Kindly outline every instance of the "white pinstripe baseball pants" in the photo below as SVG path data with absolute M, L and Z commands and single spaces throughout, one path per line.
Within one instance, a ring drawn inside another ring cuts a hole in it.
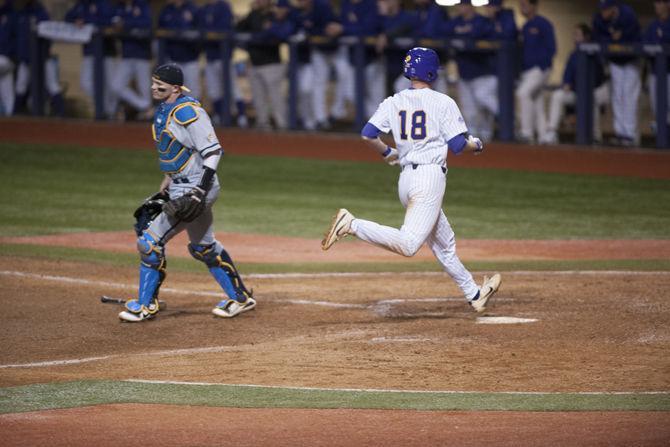
M 520 129 L 520 137 L 525 140 L 534 140 L 536 131 L 538 140 L 546 134 L 546 121 L 545 102 L 543 89 L 546 84 L 551 70 L 542 70 L 538 67 L 534 67 L 521 73 L 521 78 L 516 90 L 516 97 L 519 103 Z
M 621 64 L 609 63 L 610 68 L 612 95 L 612 110 L 614 118 L 614 128 L 616 136 L 630 139 L 637 142 L 639 137 L 638 126 L 638 101 L 641 90 L 641 77 L 637 61 L 626 64 Z
M 485 141 L 491 140 L 493 136 L 494 120 L 498 112 L 498 95 L 497 91 L 498 87 L 497 77 L 493 75 L 485 75 L 476 78 L 467 80 L 461 79 L 458 84 L 459 101 L 463 116 L 472 134 L 480 138 Z
M 455 235 L 442 208 L 442 203 L 446 187 L 446 177 L 440 165 L 418 165 L 415 170 L 411 165 L 405 167 L 401 173 L 398 184 L 398 192 L 399 198 L 406 211 L 404 222 L 400 229 L 384 226 L 371 221 L 356 218 L 352 223 L 351 232 L 360 239 L 404 256 L 413 256 L 426 242 L 445 270 L 457 284 L 467 299 L 473 299 L 479 290 L 471 274 L 463 265 L 456 253 Z
M 7 57 L 0 54 L 0 116 L 9 116 L 13 114 L 15 97 L 14 90 L 14 63 Z

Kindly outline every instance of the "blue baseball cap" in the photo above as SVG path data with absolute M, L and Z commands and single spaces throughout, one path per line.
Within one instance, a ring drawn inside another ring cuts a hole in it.
M 493 6 L 502 6 L 502 4 L 503 0 L 489 0 L 488 5 Z
M 599 7 L 601 10 L 604 9 L 614 6 L 615 6 L 619 3 L 615 0 L 599 0 Z

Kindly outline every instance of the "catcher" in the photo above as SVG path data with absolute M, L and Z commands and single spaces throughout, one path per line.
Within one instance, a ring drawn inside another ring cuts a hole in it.
M 256 304 L 251 292 L 246 289 L 231 258 L 222 245 L 214 237 L 212 207 L 219 195 L 220 188 L 216 170 L 223 151 L 212 126 L 210 119 L 197 100 L 183 93 L 190 91 L 183 85 L 183 73 L 176 64 L 167 64 L 158 67 L 153 73 L 151 89 L 153 98 L 161 102 L 155 114 L 152 130 L 158 152 L 160 168 L 165 175 L 158 192 L 146 200 L 135 212 L 137 240 L 137 246 L 141 259 L 138 298 L 126 301 L 126 309 L 118 315 L 123 321 L 140 322 L 154 317 L 159 310 L 158 293 L 166 274 L 165 246 L 170 239 L 183 230 L 187 231 L 190 242 L 188 248 L 194 258 L 205 263 L 211 273 L 227 296 L 211 311 L 218 317 L 232 317 L 255 308 Z

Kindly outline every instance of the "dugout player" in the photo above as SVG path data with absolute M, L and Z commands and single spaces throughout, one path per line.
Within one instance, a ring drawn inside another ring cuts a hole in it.
M 78 0 L 65 15 L 65 21 L 80 26 L 89 24 L 103 29 L 111 25 L 114 10 L 108 0 Z M 115 117 L 118 99 L 110 85 L 115 76 L 115 61 L 116 51 L 114 38 L 104 38 L 103 43 L 105 84 L 103 101 L 104 111 L 108 118 Z M 90 98 L 94 98 L 94 43 L 83 44 L 83 58 L 80 73 L 80 84 L 82 89 Z
M 299 112 L 304 128 L 308 130 L 327 130 L 330 126 L 327 105 L 327 90 L 329 82 L 331 65 L 333 66 L 338 46 L 330 40 L 339 36 L 342 31 L 342 25 L 338 21 L 328 0 L 296 0 L 296 7 L 293 12 L 292 17 L 296 24 L 296 31 L 304 34 L 306 38 L 315 38 L 321 41 L 298 46 L 298 57 L 299 65 L 298 74 Z
M 9 0 L 0 0 L 0 116 L 9 116 L 13 114 L 15 98 L 14 89 L 14 73 L 15 65 L 13 61 L 16 51 L 16 16 L 11 3 Z
M 655 0 L 654 3 L 655 12 L 657 17 L 647 28 L 644 35 L 644 42 L 648 44 L 659 44 L 666 45 L 670 44 L 670 0 Z M 657 82 L 655 70 L 655 59 L 651 58 L 650 62 L 647 80 L 649 88 L 649 96 L 652 110 L 654 114 L 654 120 L 656 120 L 656 107 L 657 95 L 656 84 Z M 670 104 L 670 87 L 668 90 L 668 104 Z M 670 110 L 668 113 L 668 123 L 670 123 Z M 670 86 L 670 72 L 667 77 Z M 670 58 L 668 58 L 668 67 L 670 67 Z M 654 122 L 654 128 L 657 127 Z
M 614 143 L 623 146 L 633 146 L 639 144 L 638 119 L 638 101 L 641 90 L 641 77 L 637 56 L 608 55 L 611 80 L 612 97 L 612 107 L 615 136 Z M 631 44 L 640 41 L 640 27 L 636 16 L 632 8 L 615 0 L 599 0 L 599 12 L 594 15 L 593 22 L 593 28 L 594 40 L 602 44 Z
M 161 103 L 156 110 L 152 131 L 158 152 L 160 168 L 165 175 L 158 191 L 169 193 L 169 201 L 163 205 L 162 210 L 145 229 L 137 229 L 140 234 L 136 244 L 141 257 L 138 298 L 126 302 L 126 310 L 119 314 L 120 319 L 131 322 L 140 322 L 154 317 L 159 310 L 158 291 L 165 277 L 165 246 L 169 240 L 181 231 L 186 230 L 190 241 L 188 248 L 192 256 L 206 265 L 227 296 L 211 311 L 218 317 L 232 317 L 255 308 L 256 302 L 244 285 L 228 253 L 214 235 L 212 207 L 218 197 L 220 188 L 216 170 L 223 151 L 215 133 L 208 115 L 195 98 L 184 95 L 188 90 L 183 84 L 183 73 L 175 63 L 159 66 L 153 73 L 151 88 L 153 98 Z
M 521 79 L 516 91 L 516 95 L 520 108 L 520 140 L 524 142 L 534 142 L 536 137 L 542 141 L 546 133 L 546 115 L 543 91 L 550 74 L 553 58 L 556 52 L 556 43 L 554 29 L 550 21 L 538 14 L 538 6 L 539 0 L 521 0 L 520 5 L 522 13 L 527 20 L 522 29 L 523 41 L 523 51 Z
M 569 57 L 564 70 L 562 85 L 552 93 L 550 103 L 547 135 L 542 141 L 547 144 L 558 144 L 558 129 L 565 112 L 566 106 L 574 106 L 577 101 L 576 87 L 578 50 L 575 48 Z M 597 58 L 594 63 L 595 75 L 595 89 L 593 95 L 593 142 L 601 142 L 602 136 L 600 121 L 600 111 L 602 107 L 609 103 L 609 84 L 606 80 L 601 59 Z M 591 41 L 591 29 L 585 22 L 576 26 L 574 30 L 574 41 L 576 47 L 580 44 Z
M 16 113 L 26 112 L 27 107 L 27 100 L 30 86 L 32 58 L 30 44 L 33 27 L 40 22 L 49 20 L 49 14 L 40 0 L 24 0 L 17 4 L 16 18 L 18 39 L 16 43 L 18 64 L 15 87 L 16 95 L 15 109 Z M 50 99 L 51 114 L 55 116 L 64 116 L 64 101 L 59 80 L 58 59 L 49 55 L 44 62 L 44 83 Z M 46 54 L 50 52 L 50 41 L 46 41 L 45 48 Z
M 121 38 L 121 58 L 118 64 L 115 77 L 112 82 L 113 88 L 120 99 L 130 106 L 136 111 L 141 113 L 141 118 L 149 120 L 148 112 L 151 106 L 150 89 L 150 76 L 151 70 L 150 63 L 152 55 L 150 39 L 138 38 L 126 35 Z M 146 0 L 120 0 L 116 7 L 112 22 L 118 31 L 129 32 L 133 30 L 150 31 L 152 26 L 152 17 L 150 7 Z M 136 88 L 131 88 L 130 81 L 134 81 Z
M 220 125 L 223 117 L 219 114 L 223 112 L 224 94 L 222 86 L 223 72 L 223 62 L 221 55 L 219 41 L 205 41 L 203 46 L 207 61 L 204 71 L 208 97 L 212 103 L 214 111 L 214 121 Z M 209 0 L 199 9 L 196 21 L 198 25 L 198 29 L 204 32 L 223 33 L 233 33 L 233 14 L 229 3 L 225 0 Z M 237 121 L 239 127 L 247 127 L 246 106 L 243 96 L 237 84 L 234 64 L 230 63 L 229 73 L 231 92 L 237 111 Z M 225 57 L 230 58 L 231 54 L 229 52 Z
M 470 135 L 459 109 L 454 100 L 448 96 L 432 89 L 431 85 L 437 78 L 439 59 L 435 50 L 419 47 L 409 50 L 405 58 L 404 75 L 411 80 L 412 87 L 384 100 L 362 130 L 362 138 L 391 165 L 400 165 L 401 171 L 398 183 L 399 198 L 406 211 L 404 222 L 400 229 L 384 226 L 374 222 L 356 218 L 347 209 L 339 209 L 322 241 L 322 249 L 327 250 L 337 241 L 350 233 L 367 242 L 405 256 L 413 256 L 424 243 L 428 245 L 444 269 L 458 285 L 467 300 L 477 312 L 484 312 L 488 301 L 499 288 L 501 281 L 499 273 L 484 279 L 482 286 L 478 287 L 469 271 L 463 266 L 455 251 L 455 235 L 442 208 L 442 204 L 446 188 L 447 154 L 450 149 L 455 155 L 467 151 L 477 154 L 483 152 L 483 144 L 479 139 Z M 393 134 L 396 148 L 388 147 L 379 137 L 380 132 L 389 132 Z
M 175 39 L 166 39 L 165 44 L 165 48 L 167 57 L 170 62 L 178 63 L 183 70 L 185 82 L 189 85 L 194 96 L 200 98 L 199 60 L 200 46 L 198 42 Z M 197 29 L 196 17 L 197 13 L 197 8 L 193 2 L 189 0 L 170 0 L 161 11 L 158 20 L 158 27 L 179 32 L 186 31 L 193 31 Z
M 484 141 L 489 141 L 493 135 L 494 120 L 498 113 L 498 84 L 494 66 L 492 62 L 493 55 L 479 52 L 458 51 L 455 58 L 458 67 L 459 77 L 458 87 L 459 101 L 465 118 L 474 134 L 478 135 Z M 493 38 L 494 30 L 494 25 L 491 20 L 477 13 L 470 0 L 462 0 L 458 7 L 459 15 L 450 20 L 445 28 L 445 34 L 450 37 L 476 40 Z

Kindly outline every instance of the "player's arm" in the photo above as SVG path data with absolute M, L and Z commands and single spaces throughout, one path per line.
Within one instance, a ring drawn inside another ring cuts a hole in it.
M 398 164 L 398 151 L 394 148 L 392 148 L 382 141 L 379 137 L 381 131 L 375 126 L 368 121 L 361 132 L 361 136 L 365 143 L 381 155 L 388 164 L 393 165 Z
M 451 151 L 456 154 L 468 152 L 472 152 L 476 155 L 481 153 L 484 149 L 482 141 L 478 138 L 473 136 L 466 133 L 462 133 L 455 136 L 448 141 L 448 146 Z

